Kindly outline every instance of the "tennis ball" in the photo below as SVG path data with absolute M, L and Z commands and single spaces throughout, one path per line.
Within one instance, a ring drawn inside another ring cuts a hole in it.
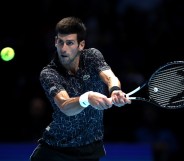
M 7 61 L 9 61 L 13 59 L 15 55 L 14 49 L 10 47 L 6 47 L 2 49 L 0 55 L 2 60 Z

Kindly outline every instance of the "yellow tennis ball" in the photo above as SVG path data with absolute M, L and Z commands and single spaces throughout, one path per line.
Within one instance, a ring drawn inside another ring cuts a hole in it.
M 7 61 L 9 61 L 13 59 L 15 55 L 14 49 L 10 47 L 6 47 L 2 49 L 0 54 L 2 59 L 2 60 Z

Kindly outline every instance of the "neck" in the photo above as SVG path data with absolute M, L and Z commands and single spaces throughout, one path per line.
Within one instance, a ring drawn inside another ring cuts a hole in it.
M 76 58 L 75 61 L 73 61 L 70 65 L 66 66 L 65 67 L 68 72 L 68 74 L 73 75 L 78 71 L 79 67 L 79 58 Z

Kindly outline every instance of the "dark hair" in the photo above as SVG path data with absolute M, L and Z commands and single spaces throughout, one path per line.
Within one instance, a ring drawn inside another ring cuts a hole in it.
M 80 19 L 76 17 L 66 17 L 59 21 L 56 25 L 56 34 L 75 34 L 75 33 L 77 34 L 77 38 L 78 42 L 82 42 L 80 41 L 85 40 L 86 34 L 86 28 L 84 24 L 81 20 L 82 19 Z

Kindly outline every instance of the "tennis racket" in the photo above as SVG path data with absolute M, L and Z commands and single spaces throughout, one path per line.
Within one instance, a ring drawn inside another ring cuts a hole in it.
M 153 104 L 160 107 L 170 109 L 176 109 L 184 107 L 184 61 L 175 61 L 167 63 L 156 70 L 151 76 L 148 81 L 141 86 L 138 87 L 132 91 L 126 94 L 126 97 L 130 99 L 131 100 L 136 100 L 145 101 Z M 144 95 L 146 96 L 138 97 L 133 97 L 131 96 L 139 91 L 143 91 L 143 88 L 145 92 Z

